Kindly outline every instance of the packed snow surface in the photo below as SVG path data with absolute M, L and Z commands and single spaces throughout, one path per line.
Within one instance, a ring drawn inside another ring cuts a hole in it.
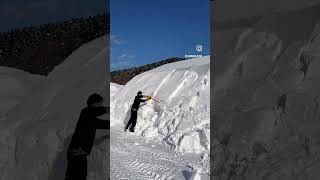
M 118 126 L 111 129 L 111 155 L 110 153 L 111 173 L 110 178 L 113 180 L 125 179 L 136 180 L 167 180 L 171 179 L 192 180 L 209 180 L 208 171 L 204 173 L 204 168 L 209 166 L 209 157 L 205 155 L 200 156 L 196 154 L 183 154 L 173 150 L 169 147 L 161 143 L 155 142 L 139 135 L 127 132 L 125 134 Z

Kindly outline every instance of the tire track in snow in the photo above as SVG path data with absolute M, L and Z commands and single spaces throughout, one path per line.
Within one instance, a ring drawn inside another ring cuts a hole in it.
M 177 179 L 186 179 L 182 173 L 184 171 L 191 171 L 190 167 L 187 165 L 195 163 L 197 159 L 189 159 L 165 146 L 164 144 L 160 144 L 153 142 L 148 142 L 143 138 L 134 134 L 122 132 L 119 130 L 111 130 L 111 152 L 110 156 L 111 162 L 111 179 L 128 179 L 133 180 L 137 179 L 142 180 L 151 180 L 156 179 L 160 180 Z

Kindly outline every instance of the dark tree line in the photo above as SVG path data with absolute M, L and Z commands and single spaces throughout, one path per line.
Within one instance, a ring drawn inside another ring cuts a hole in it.
M 35 26 L 26 27 L 21 29 L 15 29 L 8 32 L 4 32 L 0 33 L 0 66 L 6 66 L 21 69 L 36 74 L 46 75 L 57 65 L 66 59 L 67 56 L 82 45 L 107 34 L 110 32 L 110 14 L 99 14 L 95 16 L 83 18 L 75 18 L 59 23 L 54 23 L 42 25 L 37 27 Z
M 124 85 L 129 81 L 135 76 L 142 73 L 150 70 L 160 66 L 166 64 L 183 60 L 185 60 L 185 58 L 179 58 L 175 57 L 173 58 L 172 58 L 160 61 L 155 63 L 149 64 L 147 64 L 143 66 L 130 68 L 128 69 L 120 70 L 111 72 L 111 77 L 110 81 L 117 84 Z

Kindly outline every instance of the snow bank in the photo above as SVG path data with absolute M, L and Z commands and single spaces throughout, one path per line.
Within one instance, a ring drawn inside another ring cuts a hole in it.
M 30 73 L 15 69 L 6 67 L 0 67 L 0 86 L 1 84 L 0 93 L 0 118 L 6 118 L 2 116 L 5 114 L 11 109 L 15 106 L 29 93 L 34 86 L 41 82 L 45 77 L 44 77 L 37 75 L 30 74 Z
M 236 37 L 237 41 L 228 44 L 229 49 L 225 52 L 217 51 L 215 55 L 218 60 L 213 62 L 214 69 L 212 82 L 214 85 L 211 94 L 214 109 L 212 113 L 214 124 L 212 131 L 214 135 L 211 145 L 212 166 L 211 173 L 214 179 L 228 179 L 232 180 L 241 179 L 251 180 L 272 179 L 318 179 L 320 166 L 319 155 L 320 146 L 319 129 L 320 121 L 319 104 L 320 88 L 319 84 L 320 78 L 319 68 L 320 68 L 319 48 L 320 42 L 320 5 L 305 9 L 272 15 L 266 15 L 256 24 L 247 27 Z M 216 46 L 221 45 L 216 42 Z
M 147 138 L 150 138 L 165 142 L 170 145 L 176 150 L 187 152 L 209 152 L 210 142 L 210 106 L 209 102 L 210 78 L 210 56 L 167 64 L 141 74 L 135 77 L 131 80 L 111 98 L 110 110 L 112 126 L 124 126 L 130 117 L 130 108 L 137 93 L 140 89 L 146 95 L 150 95 L 160 102 L 153 101 L 149 101 L 141 107 L 138 113 L 138 120 L 136 128 L 136 132 Z M 111 83 L 111 88 L 115 85 Z
M 0 178 L 8 180 L 13 180 L 24 179 L 28 180 L 43 179 L 55 180 L 58 179 L 63 179 L 66 168 L 66 151 L 81 109 L 86 106 L 86 100 L 89 95 L 94 92 L 102 92 L 105 97 L 107 102 L 109 101 L 109 86 L 105 84 L 108 71 L 107 65 L 108 49 L 106 46 L 108 39 L 104 37 L 93 41 L 81 47 L 72 54 L 61 64 L 54 69 L 44 81 L 33 89 L 24 100 L 8 112 L 7 119 L 0 122 Z M 95 167 L 89 164 L 89 175 L 95 179 L 105 179 L 108 175 L 108 168 L 95 163 Z M 102 144 L 96 147 L 92 153 L 90 162 L 94 162 L 105 158 L 103 154 L 108 153 L 107 146 Z
M 123 85 L 119 85 L 115 83 L 110 83 L 110 98 L 114 98 L 112 97 L 115 96 L 123 87 Z

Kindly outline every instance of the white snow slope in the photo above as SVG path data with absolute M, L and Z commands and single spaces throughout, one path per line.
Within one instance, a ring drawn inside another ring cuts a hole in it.
M 119 91 L 111 97 L 110 109 L 111 129 L 111 179 L 121 179 L 125 178 L 134 179 L 194 179 L 197 177 L 201 179 L 209 179 L 209 165 L 210 129 L 210 109 L 209 105 L 210 73 L 209 65 L 210 61 L 210 56 L 167 64 L 141 74 L 136 76 L 125 85 L 121 87 L 112 83 L 110 89 L 116 89 Z M 158 102 L 153 100 L 142 104 L 138 112 L 138 119 L 135 133 L 123 133 L 124 127 L 130 117 L 130 111 L 134 98 L 140 89 L 144 94 L 153 96 Z
M 123 85 L 119 85 L 115 83 L 110 83 L 110 97 L 112 100 L 113 96 L 115 96 L 120 90 L 121 88 L 122 90 Z
M 210 96 L 209 92 L 210 88 L 210 56 L 178 62 L 167 64 L 141 74 L 135 77 L 131 80 L 115 95 L 111 99 L 110 108 L 112 125 L 119 125 L 124 127 L 130 117 L 130 111 L 134 98 L 139 90 L 146 95 L 150 95 L 155 98 L 158 102 L 152 100 L 142 105 L 138 113 L 138 120 L 136 128 L 137 133 L 147 138 L 162 140 L 177 150 L 184 152 L 208 153 L 210 145 L 210 104 L 209 100 Z M 115 86 L 111 85 L 112 90 Z
M 24 71 L 6 67 L 0 67 L 0 86 L 1 84 L 0 93 L 0 118 L 5 115 L 8 111 L 20 102 L 21 102 L 32 89 L 35 86 L 39 83 L 41 83 L 41 80 L 44 79 L 42 76 L 36 75 L 31 74 Z
M 108 58 L 107 37 L 103 37 L 93 41 L 81 47 L 73 53 L 60 65 L 55 68 L 52 73 L 39 84 L 34 87 L 19 104 L 9 110 L 6 114 L 4 120 L 0 121 L 0 178 L 6 180 L 43 180 L 47 179 L 52 180 L 63 179 L 66 167 L 66 150 L 68 145 L 81 109 L 86 106 L 86 100 L 89 95 L 94 92 L 100 92 L 106 97 L 106 101 L 109 102 L 109 85 L 106 86 L 108 69 L 107 62 Z M 108 162 L 109 154 L 108 140 L 97 142 L 89 160 L 89 179 L 101 180 L 108 176 L 109 170 L 108 163 L 102 163 L 103 159 Z M 98 138 L 102 139 L 98 133 Z
M 290 180 L 317 180 L 320 176 L 320 136 L 319 132 L 320 123 L 319 119 L 320 115 L 319 103 L 320 91 L 320 22 L 320 4 L 312 7 L 299 9 L 293 11 L 266 15 L 255 23 L 242 26 L 237 29 L 232 28 L 216 29 L 213 40 L 215 45 L 214 54 L 212 86 L 211 96 L 213 104 L 212 116 L 213 118 L 211 151 L 212 167 L 211 172 L 213 180 L 264 180 L 268 179 L 273 180 L 283 179 Z M 221 44 L 223 40 L 227 43 Z

